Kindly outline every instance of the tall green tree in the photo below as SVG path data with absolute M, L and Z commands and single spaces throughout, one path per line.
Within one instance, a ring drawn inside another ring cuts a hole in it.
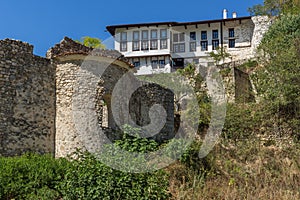
M 253 7 L 249 8 L 248 7 L 248 12 L 252 15 L 262 15 L 277 16 L 280 14 L 289 13 L 298 14 L 300 11 L 300 0 L 264 0 L 264 3 L 255 5 Z
M 76 41 L 88 47 L 97 48 L 104 49 L 106 48 L 104 44 L 102 44 L 102 42 L 99 38 L 95 38 L 87 36 L 83 37 L 82 37 L 80 41 Z
M 261 59 L 262 63 L 261 67 L 256 72 L 256 80 L 258 92 L 263 96 L 267 103 L 273 110 L 277 114 L 281 121 L 285 121 L 291 125 L 294 132 L 300 137 L 300 68 L 300 15 L 284 14 L 275 21 L 263 38 L 259 47 L 262 53 Z

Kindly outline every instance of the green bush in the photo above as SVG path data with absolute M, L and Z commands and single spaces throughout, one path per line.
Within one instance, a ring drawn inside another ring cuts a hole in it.
M 248 139 L 254 136 L 259 133 L 263 115 L 265 115 L 262 111 L 261 113 L 261 108 L 256 104 L 240 104 L 242 105 L 234 104 L 228 104 L 227 107 L 227 113 L 224 126 L 222 133 L 222 136 L 226 139 L 231 139 L 235 140 L 244 139 Z
M 25 154 L 25 155 L 18 157 L 12 157 L 8 158 L 0 157 L 0 199 L 15 199 L 13 198 L 22 199 L 56 199 L 61 195 L 56 188 L 57 184 L 64 178 L 65 168 L 67 168 L 69 164 L 65 159 L 55 159 L 50 155 Z
M 60 186 L 64 199 L 126 199 L 136 199 L 140 200 L 147 199 L 167 199 L 169 195 L 167 194 L 168 180 L 167 174 L 161 170 L 151 173 L 143 173 L 139 174 L 135 173 L 129 173 L 116 170 L 108 167 L 95 158 L 96 157 L 88 153 L 78 153 L 77 155 L 78 159 L 72 161 L 72 167 L 67 169 L 65 179 Z

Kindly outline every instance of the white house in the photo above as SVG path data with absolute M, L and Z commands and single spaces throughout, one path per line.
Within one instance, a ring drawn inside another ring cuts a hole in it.
M 151 23 L 129 24 L 106 26 L 107 30 L 115 37 L 115 49 L 122 53 L 126 57 L 134 64 L 137 70 L 136 75 L 141 75 L 157 73 L 169 73 L 179 68 L 183 68 L 187 63 L 192 62 L 196 64 L 201 64 L 205 66 L 209 65 L 211 61 L 207 53 L 222 47 L 226 48 L 231 55 L 232 60 L 248 59 L 254 56 L 256 48 L 270 24 L 270 20 L 266 16 L 244 17 L 238 17 L 234 12 L 231 18 L 227 18 L 227 11 L 223 10 L 223 19 L 188 22 L 165 22 Z

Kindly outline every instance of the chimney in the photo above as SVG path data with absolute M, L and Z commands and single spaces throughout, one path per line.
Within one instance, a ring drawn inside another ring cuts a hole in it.
M 225 8 L 223 11 L 223 19 L 227 19 L 227 12 L 228 12 Z
M 235 12 L 232 13 L 232 18 L 237 18 L 237 13 Z

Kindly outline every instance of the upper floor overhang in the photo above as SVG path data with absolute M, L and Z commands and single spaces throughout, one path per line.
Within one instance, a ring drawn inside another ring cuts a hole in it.
M 110 33 L 110 34 L 114 36 L 116 32 L 116 29 L 121 28 L 125 28 L 127 29 L 133 27 L 138 27 L 136 28 L 145 27 L 157 26 L 155 27 L 164 26 L 172 27 L 181 26 L 186 26 L 184 27 L 191 25 L 205 24 L 209 24 L 214 23 L 223 22 L 225 23 L 231 21 L 235 21 L 237 20 L 241 22 L 243 20 L 247 20 L 251 19 L 251 16 L 247 16 L 243 17 L 231 18 L 224 19 L 206 20 L 202 21 L 184 22 L 157 22 L 147 23 L 129 24 L 115 25 L 107 26 L 106 28 Z

